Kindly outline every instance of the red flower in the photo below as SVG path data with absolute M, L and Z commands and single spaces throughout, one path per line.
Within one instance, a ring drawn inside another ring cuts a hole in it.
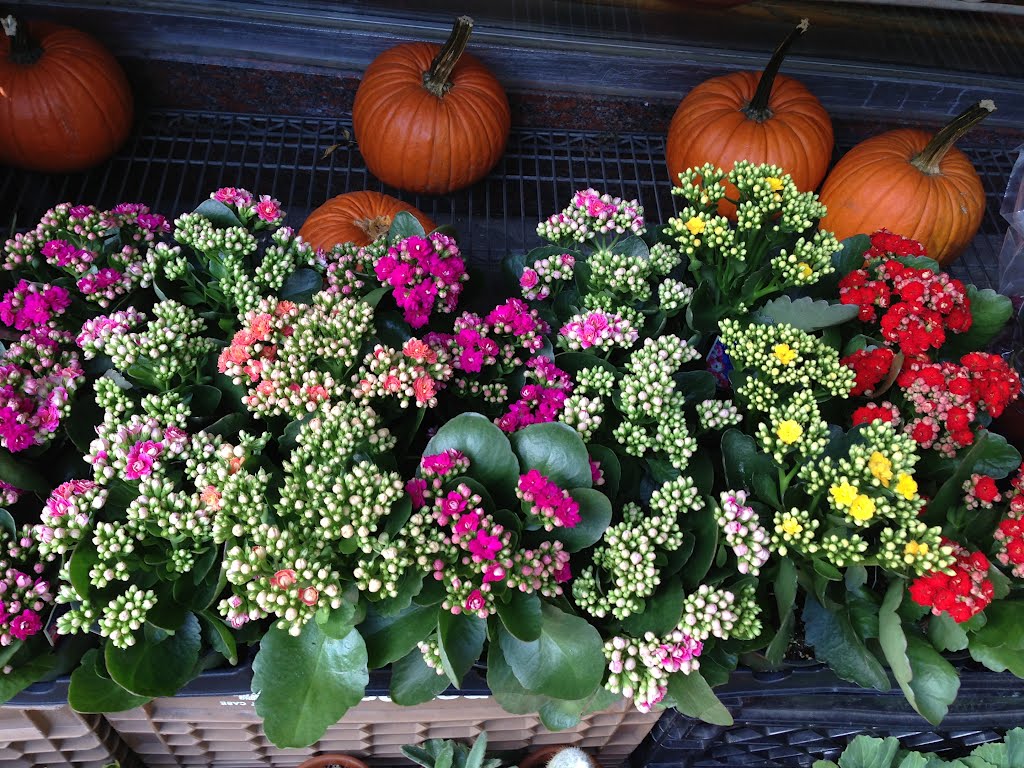
M 1000 496 L 995 481 L 992 477 L 982 474 L 975 484 L 974 489 L 974 495 L 983 502 L 988 503 L 994 502 Z
M 857 426 L 863 424 L 867 424 L 877 421 L 882 421 L 888 423 L 894 423 L 898 421 L 900 415 L 898 410 L 891 403 L 885 402 L 880 405 L 875 403 L 870 403 L 855 410 L 852 416 L 852 425 Z
M 856 373 L 856 379 L 850 394 L 857 395 L 871 394 L 875 387 L 884 380 L 889 373 L 895 356 L 893 352 L 886 348 L 876 348 L 859 350 L 841 360 L 843 364 L 853 369 Z
M 934 616 L 946 612 L 958 623 L 966 621 L 984 609 L 991 601 L 994 591 L 992 583 L 987 577 L 989 566 L 988 560 L 982 552 L 970 552 L 954 542 L 943 539 L 944 544 L 952 546 L 957 559 L 950 569 L 952 576 L 942 572 L 935 572 L 916 578 L 909 588 L 910 596 L 917 604 L 930 607 Z

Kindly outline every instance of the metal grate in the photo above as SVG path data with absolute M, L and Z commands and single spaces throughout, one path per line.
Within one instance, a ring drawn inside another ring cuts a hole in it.
M 484 280 L 476 288 L 489 289 L 488 278 L 497 276 L 502 258 L 509 252 L 540 243 L 533 230 L 537 221 L 562 208 L 576 189 L 591 185 L 615 195 L 638 198 L 646 208 L 649 221 L 665 222 L 675 209 L 664 160 L 663 135 L 549 130 L 513 131 L 505 157 L 486 180 L 466 190 L 444 197 L 416 197 L 385 187 L 368 173 L 351 138 L 349 121 L 186 111 L 154 111 L 144 117 L 130 141 L 109 163 L 85 173 L 60 177 L 17 171 L 0 178 L 0 209 L 20 230 L 33 225 L 49 206 L 67 201 L 109 206 L 125 200 L 145 202 L 158 212 L 171 216 L 193 208 L 219 186 L 240 186 L 275 197 L 285 203 L 291 224 L 298 227 L 310 211 L 334 195 L 361 189 L 378 189 L 411 202 L 438 223 L 455 225 L 464 248 Z M 955 275 L 985 288 L 998 284 L 998 254 L 1006 227 L 998 209 L 1015 156 L 1008 150 L 966 146 L 965 150 L 981 174 L 989 202 L 981 231 L 968 251 L 951 269 Z M 838 144 L 841 151 L 853 144 L 839 129 Z

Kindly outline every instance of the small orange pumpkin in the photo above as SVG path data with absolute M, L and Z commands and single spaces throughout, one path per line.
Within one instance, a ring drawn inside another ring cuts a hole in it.
M 367 245 L 388 232 L 396 214 L 403 211 L 412 214 L 428 233 L 436 228 L 434 223 L 424 214 L 412 206 L 388 195 L 371 191 L 358 191 L 340 195 L 331 199 L 312 212 L 300 229 L 300 236 L 315 249 L 329 249 L 338 244 L 351 242 L 361 246 Z
M 984 100 L 965 111 L 933 136 L 924 131 L 913 129 L 893 130 L 863 141 L 841 158 L 825 182 L 820 197 L 828 212 L 819 223 L 822 229 L 833 231 L 839 239 L 884 228 L 923 243 L 929 256 L 944 265 L 953 262 L 971 241 L 980 227 L 985 208 L 985 193 L 978 174 L 967 156 L 953 145 L 962 135 L 996 109 L 993 101 Z
M 777 74 L 789 47 L 810 27 L 805 18 L 787 37 L 774 53 L 763 73 L 739 72 L 713 78 L 695 87 L 681 102 L 670 125 L 666 153 L 670 177 L 677 185 L 679 174 L 685 169 L 710 163 L 728 171 L 740 160 L 778 165 L 790 175 L 800 191 L 814 191 L 827 173 L 833 146 L 833 130 L 829 115 L 815 96 L 799 81 Z M 735 205 L 725 198 L 719 206 L 719 214 L 735 219 Z M 726 197 L 735 200 L 739 192 L 730 184 L 726 184 Z
M 128 137 L 133 120 L 133 99 L 125 73 L 112 55 L 95 39 L 83 32 L 62 26 L 41 23 L 26 26 L 10 16 L 2 20 L 5 34 L 0 38 L 0 163 L 44 172 L 65 173 L 87 169 L 109 158 Z
M 460 17 L 444 47 L 426 43 L 403 43 L 380 54 L 369 66 L 357 91 L 353 108 L 353 129 L 363 157 L 371 174 L 393 187 L 423 194 L 444 194 L 470 185 L 483 178 L 495 165 L 503 154 L 510 130 L 510 109 L 506 94 L 494 75 L 476 58 L 464 52 L 473 26 L 472 18 Z

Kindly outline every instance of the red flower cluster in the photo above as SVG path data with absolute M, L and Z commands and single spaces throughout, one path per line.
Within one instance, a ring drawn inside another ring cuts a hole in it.
M 841 359 L 842 364 L 853 369 L 856 374 L 856 379 L 851 390 L 853 396 L 866 395 L 871 396 L 876 386 L 884 380 L 889 373 L 895 356 L 891 350 L 886 348 L 876 348 L 871 350 L 865 349 L 859 350 Z
M 973 473 L 964 484 L 965 502 L 968 509 L 975 509 L 979 508 L 990 509 L 1002 498 L 993 477 L 977 473 Z
M 887 423 L 898 424 L 900 418 L 900 414 L 898 410 L 891 402 L 886 401 L 880 404 L 871 402 L 855 410 L 852 416 L 852 426 L 858 426 L 864 424 L 869 424 L 879 420 Z
M 992 582 L 988 579 L 989 561 L 982 552 L 971 552 L 952 541 L 943 538 L 943 543 L 953 547 L 957 559 L 948 572 L 935 572 L 917 578 L 909 587 L 910 596 L 917 604 L 929 607 L 934 616 L 946 612 L 958 623 L 964 622 L 985 609 L 992 599 L 994 590 Z
M 1024 578 L 1024 521 L 1016 518 L 1007 518 L 1000 523 L 994 534 L 994 538 L 998 545 L 998 550 L 995 558 L 1004 566 L 1012 566 L 1012 574 L 1018 578 Z
M 859 306 L 859 317 L 862 322 L 879 321 L 882 338 L 909 356 L 918 356 L 944 345 L 947 332 L 962 333 L 970 328 L 972 321 L 969 301 L 963 284 L 943 273 L 906 266 L 891 256 L 923 255 L 923 246 L 887 232 L 881 231 L 872 236 L 872 248 L 868 250 L 865 266 L 844 276 L 839 284 L 841 303 Z M 880 317 L 878 310 L 885 310 Z
M 896 382 L 903 391 L 907 407 L 903 414 L 907 421 L 905 429 L 923 448 L 933 448 L 951 457 L 960 448 L 973 443 L 975 422 L 982 410 L 994 417 L 1002 413 L 1008 403 L 1016 399 L 1022 389 L 1019 375 L 998 356 L 985 353 L 971 353 L 961 358 L 961 363 L 928 363 L 917 360 L 908 361 Z

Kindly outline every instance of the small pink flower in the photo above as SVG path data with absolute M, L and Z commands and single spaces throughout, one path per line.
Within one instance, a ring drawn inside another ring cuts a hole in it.
M 41 628 L 41 621 L 38 615 L 33 611 L 26 609 L 10 622 L 10 634 L 19 640 L 24 640 L 36 634 Z
M 433 379 L 428 376 L 421 376 L 414 381 L 414 394 L 418 403 L 428 403 L 435 396 L 435 383 Z
M 483 577 L 483 583 L 499 582 L 505 579 L 506 573 L 505 568 L 495 562 L 485 569 Z
M 481 590 L 473 590 L 468 596 L 464 605 L 466 611 L 477 612 L 485 608 L 486 602 Z
M 295 571 L 291 569 L 283 569 L 276 572 L 270 580 L 271 585 L 283 589 L 287 589 L 294 585 L 298 579 Z
M 475 512 L 471 512 L 461 516 L 455 524 L 454 529 L 455 533 L 462 535 L 475 531 L 479 528 L 480 520 L 479 514 Z
M 539 280 L 537 272 L 531 268 L 525 268 L 520 279 L 520 287 L 527 290 L 534 288 L 538 284 Z
M 427 486 L 426 481 L 421 478 L 413 478 L 407 482 L 405 487 L 406 493 L 410 496 L 414 510 L 420 510 L 425 504 L 425 493 Z
M 258 217 L 262 220 L 269 223 L 274 223 L 282 217 L 279 201 L 275 200 L 267 195 L 262 195 L 259 202 L 255 205 L 255 211 Z
M 308 606 L 312 606 L 317 604 L 319 597 L 318 590 L 311 586 L 299 590 L 299 596 L 301 601 Z
M 557 583 L 564 583 L 570 581 L 572 577 L 572 575 L 569 563 L 566 561 L 554 574 Z

